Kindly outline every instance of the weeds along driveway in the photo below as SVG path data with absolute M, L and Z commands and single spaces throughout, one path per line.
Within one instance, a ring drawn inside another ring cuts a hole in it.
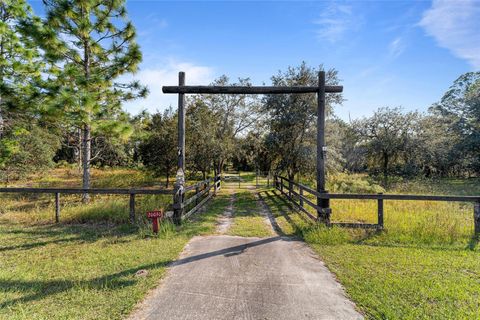
M 183 248 L 193 236 L 214 233 L 217 219 L 229 202 L 227 197 L 220 193 L 214 200 L 208 204 L 208 210 L 177 229 L 171 225 L 164 225 L 159 236 L 153 236 L 150 231 L 150 226 L 137 226 L 104 220 L 105 214 L 82 216 L 77 218 L 89 222 L 80 224 L 64 223 L 54 225 L 42 220 L 42 224 L 25 225 L 31 212 L 14 212 L 0 215 L 0 319 L 120 319 L 126 317 L 137 303 L 143 299 L 148 291 L 156 286 L 165 273 L 167 266 L 176 260 Z M 39 214 L 51 217 L 51 208 L 47 208 Z M 96 208 L 96 203 L 86 206 Z

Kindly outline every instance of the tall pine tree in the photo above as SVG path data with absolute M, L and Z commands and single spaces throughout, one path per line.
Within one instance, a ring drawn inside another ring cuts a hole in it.
M 116 82 L 121 75 L 135 72 L 142 58 L 141 51 L 135 40 L 135 28 L 128 19 L 124 0 L 44 0 L 46 12 L 45 26 L 37 34 L 39 42 L 45 50 L 47 59 L 51 64 L 49 78 L 46 82 L 50 96 L 49 108 L 44 111 L 57 119 L 61 119 L 64 123 L 78 128 L 80 133 L 83 180 L 82 187 L 86 189 L 90 188 L 90 163 L 96 155 L 92 155 L 91 143 L 98 135 L 113 134 L 120 136 L 128 135 L 131 131 L 127 123 L 119 121 L 122 117 L 121 102 L 145 96 L 148 91 L 137 82 L 125 83 Z M 84 201 L 88 201 L 88 194 L 84 194 Z
M 0 0 L 0 7 L 0 169 L 14 154 L 17 147 L 17 142 L 14 136 L 14 132 L 24 128 L 24 123 L 31 123 L 26 118 L 33 113 L 25 111 L 34 111 L 37 104 L 33 100 L 38 97 L 35 83 L 40 77 L 41 66 L 39 52 L 35 44 L 26 31 L 25 24 L 34 25 L 39 20 L 33 16 L 30 6 L 23 0 Z

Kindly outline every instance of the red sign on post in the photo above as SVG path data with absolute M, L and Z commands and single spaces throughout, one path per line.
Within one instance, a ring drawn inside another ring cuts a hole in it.
M 158 228 L 159 226 L 158 221 L 159 217 L 161 220 L 163 217 L 163 210 L 156 210 L 152 211 L 148 211 L 147 214 L 147 218 L 152 220 L 152 229 L 155 234 L 159 233 L 158 232 Z

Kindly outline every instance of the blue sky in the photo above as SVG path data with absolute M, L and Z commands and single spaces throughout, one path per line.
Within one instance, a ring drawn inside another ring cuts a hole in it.
M 124 107 L 133 114 L 142 109 L 161 110 L 171 104 L 176 107 L 176 97 L 161 94 L 161 85 L 176 85 L 178 71 L 185 71 L 187 84 L 207 84 L 220 75 L 226 74 L 233 80 L 239 77 L 249 77 L 255 85 L 269 84 L 271 76 L 291 65 L 295 66 L 305 61 L 313 67 L 323 63 L 326 68 L 337 68 L 344 87 L 345 104 L 336 108 L 336 114 L 346 120 L 371 115 L 377 108 L 385 106 L 401 106 L 405 109 L 425 111 L 433 103 L 438 100 L 455 79 L 462 73 L 480 70 L 480 0 L 433 1 L 325 1 L 311 2 L 295 1 L 269 2 L 245 1 L 184 2 L 129 0 L 127 4 L 129 16 L 136 27 L 144 59 L 135 77 L 148 86 L 151 93 L 147 99 L 129 103 Z M 41 1 L 31 1 L 34 11 L 39 15 L 43 11 Z

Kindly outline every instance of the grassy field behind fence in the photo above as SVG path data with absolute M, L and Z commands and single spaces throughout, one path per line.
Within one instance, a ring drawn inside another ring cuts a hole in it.
M 276 190 L 267 190 L 261 194 L 271 209 L 280 228 L 287 235 L 296 235 L 302 237 L 320 256 L 345 287 L 348 294 L 356 303 L 369 319 L 480 319 L 480 251 L 477 240 L 473 239 L 473 204 L 420 201 L 385 201 L 385 230 L 381 232 L 345 229 L 337 227 L 329 228 L 312 223 L 301 214 Z M 332 200 L 331 204 L 333 212 L 332 221 L 346 221 L 376 222 L 376 200 Z M 466 181 L 463 191 L 457 180 L 450 194 L 479 195 L 480 185 Z M 418 193 L 422 193 L 421 185 L 417 182 Z M 442 194 L 449 194 L 444 185 Z M 431 184 L 424 189 L 433 189 Z
M 169 206 L 172 200 L 172 195 L 136 195 L 137 225 L 129 225 L 128 196 L 94 195 L 89 205 L 83 205 L 79 195 L 61 195 L 61 222 L 54 225 L 54 195 L 2 194 L 0 213 L 0 319 L 117 319 L 125 317 L 149 289 L 154 287 L 165 272 L 167 264 L 175 259 L 192 236 L 214 233 L 217 216 L 223 212 L 228 200 L 228 195 L 219 195 L 214 202 L 209 204 L 207 212 L 178 228 L 170 224 L 162 224 L 160 236 L 153 236 L 149 222 L 144 217 L 147 210 Z M 125 188 L 136 187 L 164 187 L 164 181 L 150 177 L 144 172 L 127 169 L 93 170 L 93 187 Z M 80 187 L 79 172 L 73 169 L 57 169 L 48 177 L 36 177 L 9 186 L 54 187 Z M 148 275 L 144 277 L 135 275 L 138 270 L 148 270 Z
M 477 241 L 473 240 L 473 204 L 469 203 L 421 201 L 385 201 L 385 230 L 380 232 L 348 229 L 338 227 L 328 228 L 314 223 L 296 209 L 276 190 L 266 188 L 257 190 L 270 209 L 281 232 L 285 235 L 301 237 L 313 248 L 345 287 L 348 295 L 352 298 L 368 319 L 480 319 L 480 251 Z M 385 192 L 392 193 L 479 195 L 480 191 L 480 179 L 442 179 L 444 180 L 415 181 L 408 183 L 398 183 Z M 331 200 L 333 221 L 377 223 L 377 200 Z M 341 176 L 339 185 L 329 187 L 337 192 L 372 192 L 385 191 L 367 181 L 365 177 L 353 176 L 350 181 Z M 248 183 L 255 184 L 254 176 L 245 174 L 243 186 L 238 193 L 243 194 Z M 251 235 L 252 231 L 237 229 L 239 235 Z M 257 216 L 251 213 L 243 219 Z M 255 235 L 262 236 L 259 228 Z
M 234 208 L 238 213 L 234 218 L 229 234 L 248 236 L 269 236 L 270 232 L 258 211 L 259 205 L 250 189 L 255 183 L 255 175 L 242 173 L 240 188 L 232 181 L 208 206 L 207 211 L 179 228 L 164 223 L 158 237 L 152 236 L 148 222 L 143 217 L 146 210 L 164 206 L 171 201 L 170 196 L 137 196 L 137 226 L 128 225 L 128 196 L 94 196 L 90 205 L 82 205 L 79 196 L 62 196 L 61 224 L 53 225 L 54 201 L 51 195 L 2 195 L 0 213 L 0 319 L 49 319 L 53 318 L 113 319 L 124 318 L 164 274 L 166 265 L 177 257 L 191 236 L 215 233 L 216 218 L 229 206 L 231 191 L 237 192 Z M 275 217 L 275 222 L 284 234 L 302 237 L 321 257 L 345 287 L 348 294 L 368 317 L 374 319 L 480 319 L 480 250 L 473 239 L 472 204 L 419 201 L 385 201 L 385 230 L 380 232 L 334 228 L 328 229 L 310 222 L 303 214 L 298 213 L 278 191 L 264 187 L 266 180 L 260 179 L 261 188 L 257 189 Z M 479 179 L 463 180 L 419 181 L 408 183 L 396 184 L 388 193 L 448 194 L 478 195 L 480 191 Z M 94 187 L 163 187 L 163 180 L 152 178 L 140 171 L 123 170 L 94 170 Z M 376 222 L 376 200 L 331 200 L 334 221 Z M 63 187 L 79 187 L 79 177 L 62 168 L 48 178 L 37 178 L 22 182 L 22 186 Z M 369 182 L 358 181 L 347 187 L 351 193 L 354 187 L 370 188 Z M 136 276 L 136 271 L 148 270 L 148 277 Z

